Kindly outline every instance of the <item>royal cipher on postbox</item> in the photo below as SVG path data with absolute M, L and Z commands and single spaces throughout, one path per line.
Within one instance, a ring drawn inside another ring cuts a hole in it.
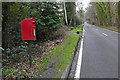
M 35 19 L 31 18 L 29 19 L 24 19 L 21 23 L 21 36 L 22 40 L 36 40 L 36 23 Z

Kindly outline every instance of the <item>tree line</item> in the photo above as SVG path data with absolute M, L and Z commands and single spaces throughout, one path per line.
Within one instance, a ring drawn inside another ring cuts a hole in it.
M 86 13 L 86 19 L 92 24 L 100 25 L 109 26 L 118 26 L 119 20 L 119 16 L 120 12 L 119 11 L 120 7 L 118 6 L 120 6 L 120 2 L 93 2 L 89 5 L 91 5 L 88 9 Z

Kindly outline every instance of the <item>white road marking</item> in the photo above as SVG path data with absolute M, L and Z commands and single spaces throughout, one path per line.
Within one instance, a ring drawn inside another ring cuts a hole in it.
M 102 32 L 103 35 L 108 36 L 107 34 L 103 33 Z
M 74 79 L 79 79 L 80 77 L 81 69 L 82 57 L 83 44 L 84 32 L 85 30 L 83 28 L 83 33 L 82 37 L 81 44 L 79 52 L 77 64 L 75 74 Z
M 98 30 L 97 28 L 96 30 Z

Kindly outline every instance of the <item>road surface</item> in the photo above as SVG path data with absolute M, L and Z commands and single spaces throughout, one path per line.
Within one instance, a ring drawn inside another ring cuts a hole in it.
M 118 78 L 118 33 L 116 32 L 105 29 L 91 25 L 90 25 L 86 23 L 85 22 L 84 31 L 85 29 L 84 33 L 83 46 L 82 59 L 80 75 L 80 78 Z

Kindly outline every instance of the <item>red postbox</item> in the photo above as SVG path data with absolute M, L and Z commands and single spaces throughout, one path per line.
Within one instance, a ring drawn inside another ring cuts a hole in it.
M 21 23 L 21 34 L 22 40 L 36 40 L 36 23 L 35 19 L 31 18 L 32 19 L 24 19 Z

